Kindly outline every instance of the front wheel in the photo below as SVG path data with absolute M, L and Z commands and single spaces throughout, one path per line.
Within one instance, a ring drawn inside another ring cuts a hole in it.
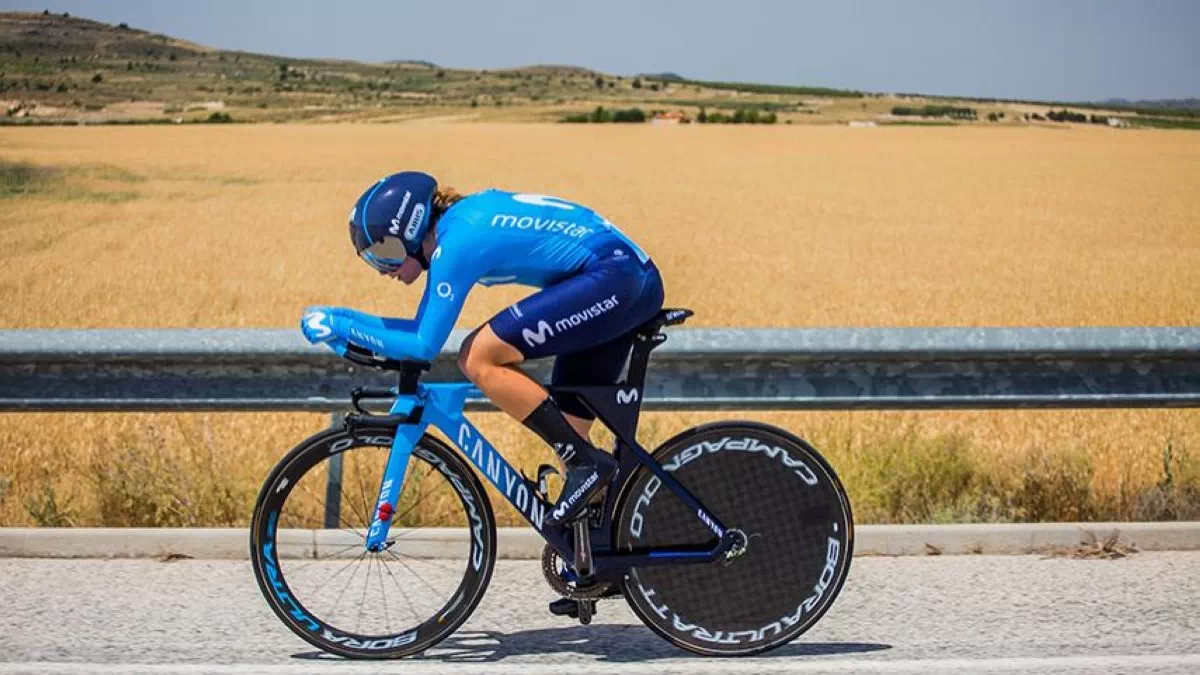
M 279 619 L 298 636 L 325 651 L 351 658 L 398 658 L 426 650 L 455 631 L 476 608 L 489 582 L 496 556 L 496 530 L 491 506 L 477 477 L 450 448 L 426 434 L 413 450 L 385 549 L 375 552 L 365 549 L 366 536 L 395 432 L 392 428 L 357 425 L 353 430 L 333 429 L 310 437 L 285 456 L 269 475 L 259 495 L 251 527 L 251 561 L 260 590 Z M 468 529 L 471 535 L 462 543 L 421 529 L 434 524 Z M 327 489 L 331 473 L 341 489 Z M 324 529 L 325 521 L 336 521 L 336 527 Z
M 690 429 L 667 441 L 654 452 L 655 459 L 729 529 L 739 531 L 747 545 L 739 553 L 708 564 L 687 564 L 631 568 L 624 581 L 624 593 L 632 609 L 646 625 L 681 648 L 705 655 L 732 656 L 760 653 L 787 643 L 809 629 L 832 604 L 848 574 L 853 545 L 853 521 L 849 501 L 834 471 L 818 452 L 801 439 L 781 429 L 752 422 L 722 422 Z M 644 466 L 631 480 L 617 508 L 616 548 L 623 551 L 710 546 L 717 544 L 713 532 Z

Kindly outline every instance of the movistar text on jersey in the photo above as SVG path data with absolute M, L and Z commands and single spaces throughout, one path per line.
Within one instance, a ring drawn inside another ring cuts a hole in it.
M 536 331 L 526 328 L 522 328 L 522 335 L 527 344 L 531 347 L 545 343 L 548 338 L 577 326 L 616 308 L 619 304 L 618 298 L 614 295 L 582 310 L 556 321 L 553 329 L 547 321 L 542 320 L 538 322 Z
M 525 216 L 519 216 L 508 214 L 496 214 L 491 221 L 491 227 L 510 228 L 525 230 L 529 229 L 550 234 L 560 233 L 566 236 L 577 238 L 582 238 L 596 230 L 568 221 L 537 217 Z

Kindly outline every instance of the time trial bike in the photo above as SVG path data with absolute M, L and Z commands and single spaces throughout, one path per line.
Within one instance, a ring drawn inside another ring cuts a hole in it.
M 750 655 L 781 646 L 807 631 L 829 609 L 847 577 L 854 542 L 851 506 L 837 475 L 821 455 L 804 440 L 780 428 L 749 421 L 723 421 L 687 429 L 648 452 L 636 440 L 650 352 L 666 340 L 662 328 L 684 322 L 692 311 L 670 308 L 639 328 L 624 379 L 614 386 L 552 387 L 556 396 L 577 396 L 614 435 L 618 475 L 577 520 L 554 528 L 544 521 L 553 504 L 546 483 L 554 469 L 544 464 L 532 478 L 514 469 L 463 414 L 465 401 L 482 395 L 469 383 L 424 384 L 419 380 L 429 363 L 390 360 L 346 338 L 344 357 L 355 363 L 399 373 L 398 388 L 354 390 L 352 412 L 339 425 L 308 438 L 283 457 L 263 483 L 253 515 L 250 544 L 253 572 L 269 605 L 288 628 L 320 649 L 349 658 L 398 658 L 426 651 L 460 627 L 477 607 L 489 583 L 497 555 L 497 528 L 491 504 L 477 473 L 484 476 L 545 541 L 541 566 L 548 584 L 562 597 L 551 609 L 589 624 L 602 598 L 623 596 L 640 621 L 680 648 L 706 655 Z M 391 400 L 388 414 L 372 413 L 363 401 Z M 430 425 L 441 431 L 455 447 L 426 432 Z

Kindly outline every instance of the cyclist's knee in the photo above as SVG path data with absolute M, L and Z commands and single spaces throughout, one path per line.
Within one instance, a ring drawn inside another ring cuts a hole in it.
M 471 333 L 464 341 L 458 357 L 458 367 L 467 378 L 478 385 L 481 378 L 486 376 L 488 370 L 518 363 L 523 360 L 522 354 L 499 338 L 486 323 Z
M 469 334 L 463 341 L 459 349 L 457 360 L 457 365 L 461 373 L 469 379 L 472 379 L 470 369 L 471 354 L 474 342 L 478 332 L 478 328 Z

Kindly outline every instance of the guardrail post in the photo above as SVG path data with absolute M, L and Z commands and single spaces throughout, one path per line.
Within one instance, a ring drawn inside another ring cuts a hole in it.
M 343 453 L 337 453 L 330 458 L 328 469 L 325 501 L 324 522 L 324 529 L 338 529 L 340 518 L 340 504 L 343 470 Z M 341 414 L 336 411 L 330 414 L 331 427 L 335 428 L 339 425 Z

